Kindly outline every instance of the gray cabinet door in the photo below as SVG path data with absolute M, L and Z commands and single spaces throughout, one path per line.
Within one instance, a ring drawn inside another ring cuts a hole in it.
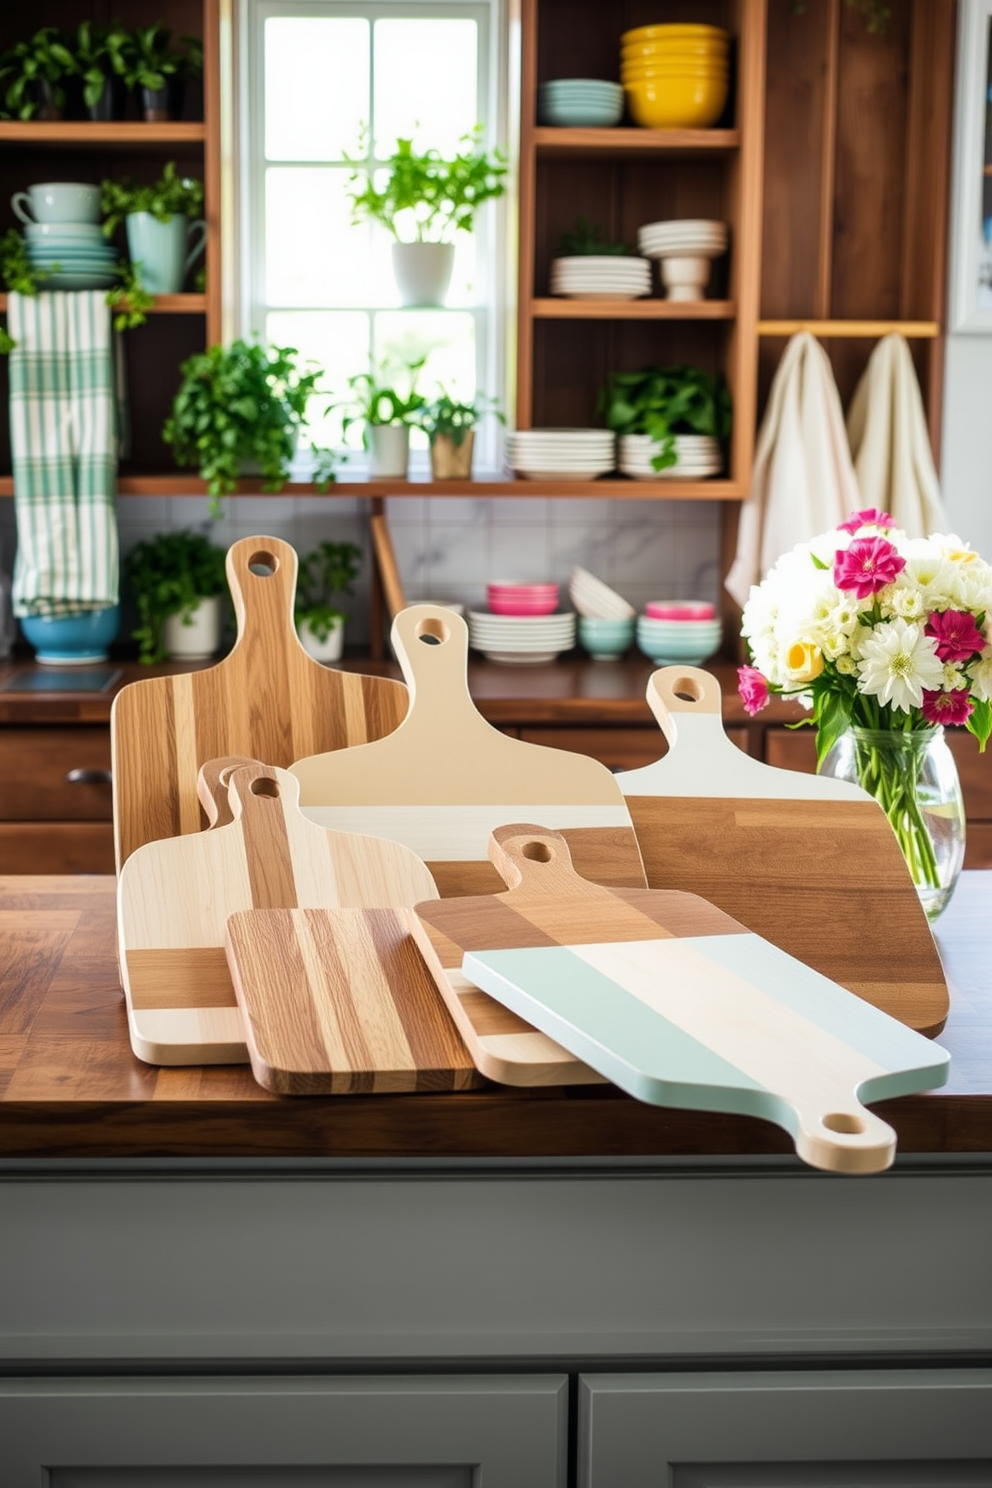
M 567 1385 L 565 1376 L 319 1378 L 50 1379 L 0 1382 L 0 1484 L 5 1488 L 164 1488 L 474 1488 L 565 1488 Z
M 669 1374 L 585 1375 L 580 1378 L 578 1413 L 578 1488 L 785 1488 L 987 1488 L 992 1482 L 992 1370 L 859 1370 Z

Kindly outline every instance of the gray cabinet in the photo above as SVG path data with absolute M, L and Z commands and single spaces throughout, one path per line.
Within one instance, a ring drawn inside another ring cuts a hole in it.
M 579 1381 L 578 1424 L 578 1488 L 746 1488 L 987 1488 L 992 1481 L 992 1370 L 795 1370 L 788 1372 L 746 1371 L 691 1374 L 586 1374 Z
M 0 1382 L 0 1485 L 7 1488 L 193 1488 L 474 1488 L 565 1488 L 567 1383 L 563 1376 L 434 1376 L 147 1379 L 47 1379 Z

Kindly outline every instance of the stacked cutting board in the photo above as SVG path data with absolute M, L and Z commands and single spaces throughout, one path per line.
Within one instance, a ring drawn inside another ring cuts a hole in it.
M 760 1115 L 789 1131 L 801 1156 L 816 1166 L 874 1172 L 892 1161 L 894 1134 L 860 1103 L 930 1087 L 946 1079 L 946 1055 L 917 1032 L 940 1029 L 948 997 L 933 942 L 894 837 L 879 808 L 854 786 L 775 771 L 746 759 L 724 737 L 714 679 L 693 669 L 656 672 L 648 694 L 671 747 L 659 764 L 617 779 L 598 761 L 504 737 L 477 713 L 466 686 L 467 626 L 450 610 L 423 604 L 399 612 L 391 636 L 406 684 L 324 669 L 302 651 L 292 621 L 297 556 L 287 544 L 260 536 L 235 544 L 227 558 L 239 638 L 227 659 L 203 672 L 132 684 L 117 697 L 112 718 L 120 964 L 134 1053 L 153 1064 L 248 1062 L 264 1087 L 283 1095 L 466 1090 L 486 1079 L 528 1086 L 611 1081 L 644 1101 Z M 900 932 L 883 966 L 837 935 L 838 913 L 854 911 L 871 881 Z M 844 855 L 844 892 L 829 867 Z M 811 883 L 806 858 L 822 866 Z

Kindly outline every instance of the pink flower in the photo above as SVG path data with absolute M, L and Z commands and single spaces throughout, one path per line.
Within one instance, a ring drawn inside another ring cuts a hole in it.
M 971 613 L 967 611 L 948 610 L 941 612 L 937 611 L 930 613 L 926 626 L 926 634 L 937 640 L 936 653 L 941 662 L 959 663 L 968 660 L 976 653 L 984 649 L 986 643 Z
M 974 709 L 974 704 L 965 689 L 957 689 L 949 692 L 924 690 L 921 711 L 924 717 L 929 723 L 936 724 L 959 725 L 964 724 Z
M 855 538 L 846 550 L 838 550 L 835 555 L 833 578 L 838 590 L 853 591 L 858 599 L 864 599 L 890 584 L 905 566 L 905 561 L 894 546 L 883 537 Z
M 887 513 L 874 508 L 870 508 L 853 513 L 850 518 L 839 526 L 838 530 L 853 533 L 857 531 L 860 527 L 870 525 L 887 529 L 896 526 L 895 519 Z
M 767 680 L 759 670 L 750 666 L 740 666 L 738 670 L 738 691 L 746 711 L 753 716 L 766 706 L 769 700 Z

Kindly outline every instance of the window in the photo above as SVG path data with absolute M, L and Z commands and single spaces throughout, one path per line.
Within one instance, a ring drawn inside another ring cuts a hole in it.
M 280 345 L 291 345 L 323 366 L 329 394 L 313 403 L 308 429 L 314 443 L 340 445 L 348 377 L 375 368 L 395 369 L 424 357 L 416 387 L 429 397 L 440 384 L 458 398 L 502 387 L 501 356 L 496 334 L 500 274 L 500 203 L 483 206 L 472 234 L 457 233 L 454 275 L 444 309 L 401 309 L 391 270 L 391 234 L 374 224 L 352 225 L 347 188 L 352 168 L 348 159 L 382 160 L 401 136 L 448 152 L 480 121 L 488 151 L 500 142 L 498 0 L 434 0 L 422 5 L 409 0 L 242 0 L 241 117 L 242 124 L 241 237 L 242 326 Z M 495 429 L 482 430 L 478 464 L 495 465 Z M 414 430 L 412 468 L 426 468 L 426 438 Z M 348 430 L 347 445 L 360 450 L 361 431 Z M 360 453 L 348 465 L 360 468 Z

